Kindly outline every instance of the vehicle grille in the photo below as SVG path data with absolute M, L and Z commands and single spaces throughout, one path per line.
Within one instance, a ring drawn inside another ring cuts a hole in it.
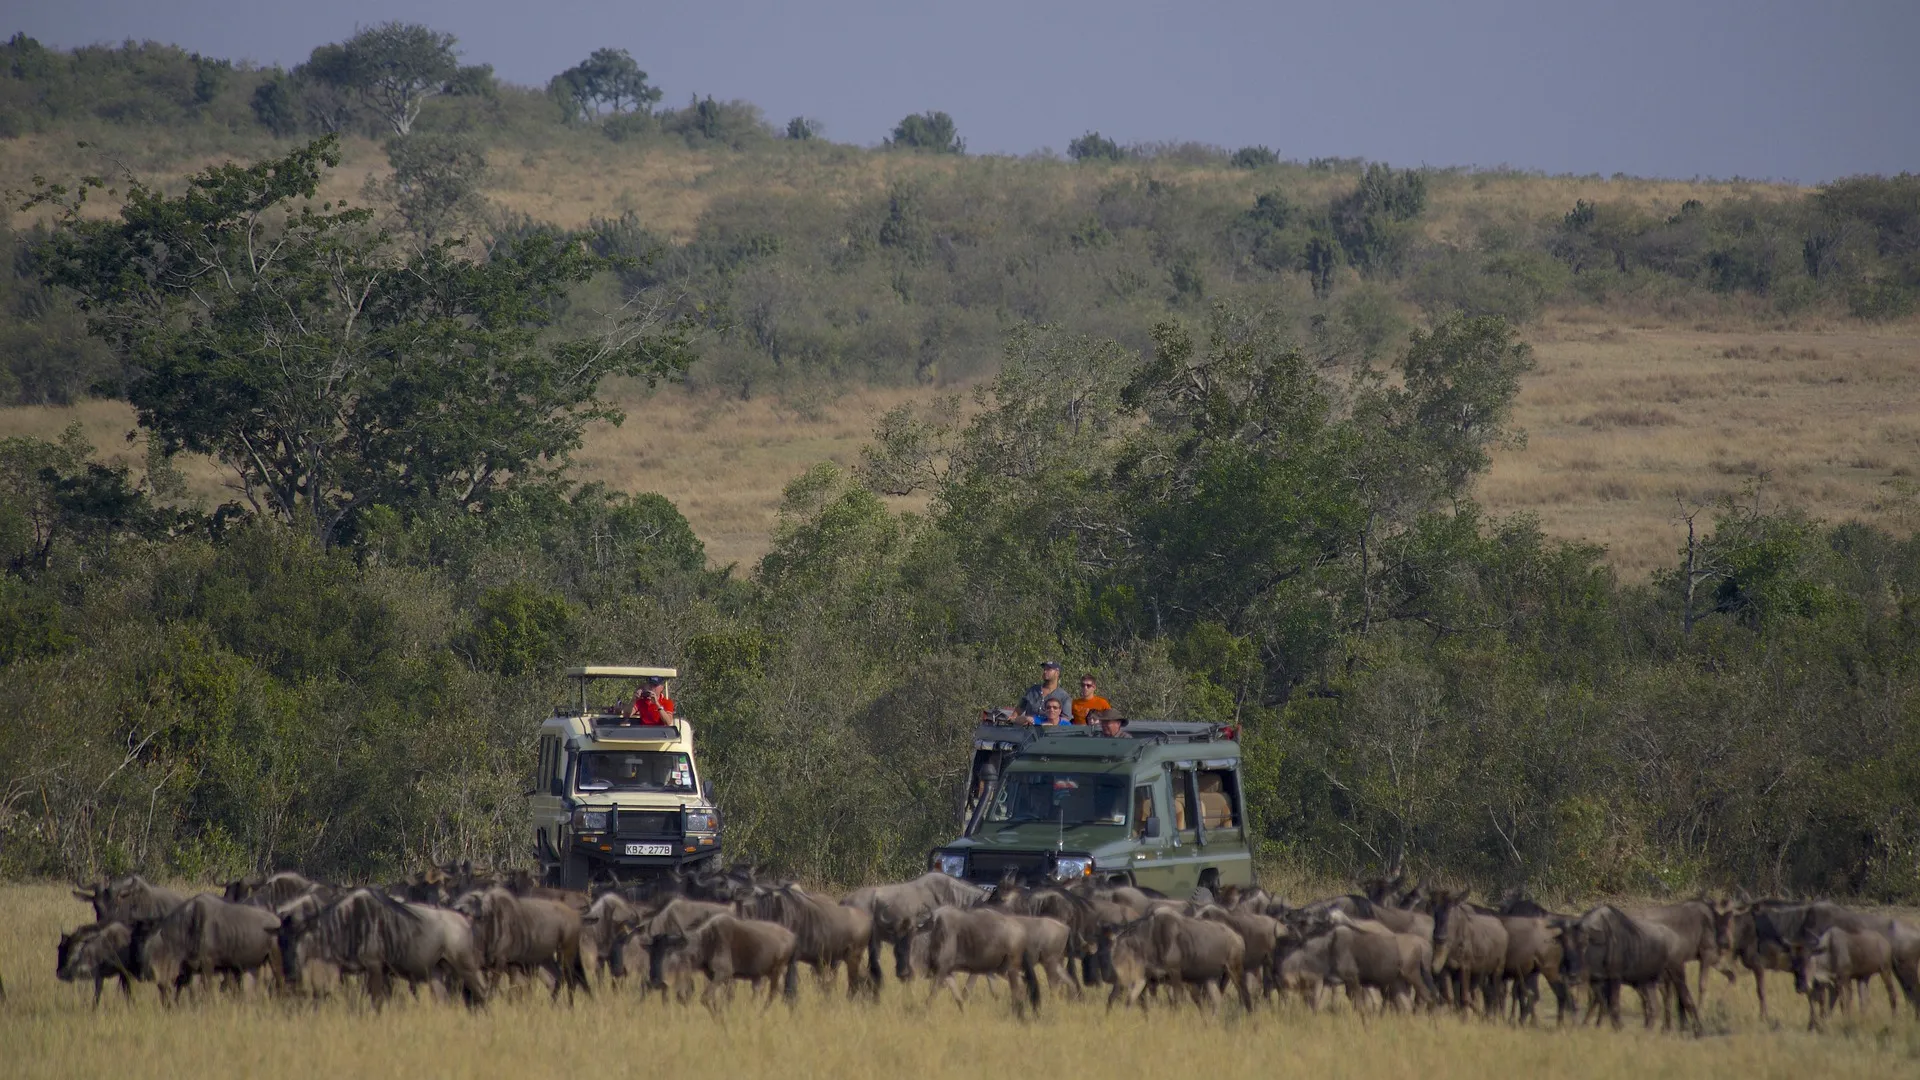
M 1020 880 L 1039 883 L 1047 872 L 1048 854 L 1043 852 L 985 852 L 976 850 L 971 852 L 968 864 L 968 879 L 978 884 L 988 885 L 997 884 L 1008 870 L 1012 870 Z
M 682 833 L 680 811 L 635 811 L 617 810 L 613 833 L 620 837 L 646 837 L 677 836 Z

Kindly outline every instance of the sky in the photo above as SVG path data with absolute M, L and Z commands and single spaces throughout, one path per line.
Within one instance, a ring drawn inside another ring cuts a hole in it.
M 15 0 L 0 11 L 0 34 L 21 30 L 51 46 L 157 39 L 213 56 L 292 66 L 318 45 L 388 19 L 420 22 L 457 35 L 464 63 L 490 63 L 504 80 L 537 87 L 599 47 L 627 48 L 675 106 L 696 95 L 752 101 L 777 125 L 798 114 L 817 119 L 834 140 L 875 145 L 904 114 L 937 108 L 953 115 L 970 152 L 1022 154 L 1065 145 L 1090 129 L 1124 143 L 1191 140 L 1230 148 L 1261 143 L 1290 158 L 1359 157 L 1402 165 L 1510 167 L 1554 173 L 1824 181 L 1854 173 L 1920 171 L 1920 0 L 1636 0 L 1575 4 L 1551 0 L 1321 0 L 1315 3 L 1129 0 L 898 0 L 599 2 L 584 0 L 334 0 L 323 4 L 249 0 Z

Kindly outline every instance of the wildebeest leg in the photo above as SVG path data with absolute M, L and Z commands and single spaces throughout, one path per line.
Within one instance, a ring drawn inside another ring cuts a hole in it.
M 1690 1030 L 1697 1035 L 1701 1032 L 1700 1014 L 1697 1002 L 1690 992 L 1683 969 L 1679 976 L 1673 980 L 1674 984 L 1676 1016 L 1677 1022 L 1683 1030 Z
M 1769 1021 L 1768 1009 L 1765 992 L 1765 973 L 1764 968 L 1755 966 L 1749 968 L 1754 978 L 1756 995 L 1758 999 L 1760 1015 L 1763 1022 Z

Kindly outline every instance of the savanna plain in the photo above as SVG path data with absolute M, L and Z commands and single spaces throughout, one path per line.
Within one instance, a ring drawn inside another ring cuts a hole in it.
M 501 994 L 481 1012 L 405 994 L 382 1013 L 345 998 L 317 1005 L 271 998 L 252 987 L 243 1000 L 219 993 L 169 1010 L 144 983 L 129 1004 L 110 986 L 97 1012 L 90 1006 L 91 988 L 58 983 L 53 974 L 54 941 L 88 912 L 62 885 L 0 887 L 0 975 L 7 987 L 0 1032 L 9 1077 L 101 1076 L 133 1068 L 142 1076 L 565 1076 L 641 1072 L 693 1077 L 1068 1076 L 1108 1070 L 1128 1075 L 1379 1077 L 1418 1071 L 1424 1076 L 1695 1077 L 1890 1077 L 1920 1073 L 1920 1022 L 1889 1014 L 1876 986 L 1872 1004 L 1851 1023 L 1835 1018 L 1821 1034 L 1804 1031 L 1804 1001 L 1773 975 L 1773 1021 L 1761 1020 L 1750 978 L 1729 986 L 1715 973 L 1702 1010 L 1706 1035 L 1686 1038 L 1640 1030 L 1629 992 L 1623 1032 L 1573 1025 L 1529 1029 L 1441 1013 L 1360 1017 L 1338 999 L 1315 1014 L 1296 1001 L 1211 1017 L 1191 1007 L 1108 1012 L 1098 988 L 1079 1002 L 1049 992 L 1037 1018 L 1014 1019 L 1004 994 L 977 987 L 964 1013 L 943 997 L 928 1005 L 925 982 L 887 984 L 879 1004 L 850 1003 L 839 990 L 825 994 L 803 973 L 798 1004 L 765 1009 L 742 993 L 716 1016 L 699 1006 L 642 1001 L 634 987 L 598 984 L 591 999 L 550 1004 L 545 991 Z

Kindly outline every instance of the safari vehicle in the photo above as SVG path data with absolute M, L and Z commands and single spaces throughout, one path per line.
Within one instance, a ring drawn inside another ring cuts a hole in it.
M 719 858 L 721 848 L 721 819 L 710 788 L 698 771 L 692 725 L 675 715 L 667 725 L 646 726 L 627 714 L 637 687 L 647 678 L 675 679 L 677 669 L 657 667 L 589 666 L 567 670 L 575 691 L 540 724 L 534 789 L 528 792 L 536 854 L 545 882 L 571 888 L 584 888 L 593 880 L 645 878 L 678 869 L 690 871 Z
M 1252 885 L 1253 869 L 1241 775 L 1241 749 L 1233 729 L 1205 723 L 1135 722 L 1127 730 L 1131 738 L 1106 738 L 1086 727 L 983 724 L 977 729 L 960 837 L 930 853 L 929 867 L 992 888 L 1007 874 L 1029 884 L 1082 880 L 1131 883 L 1183 898 L 1197 886 Z

